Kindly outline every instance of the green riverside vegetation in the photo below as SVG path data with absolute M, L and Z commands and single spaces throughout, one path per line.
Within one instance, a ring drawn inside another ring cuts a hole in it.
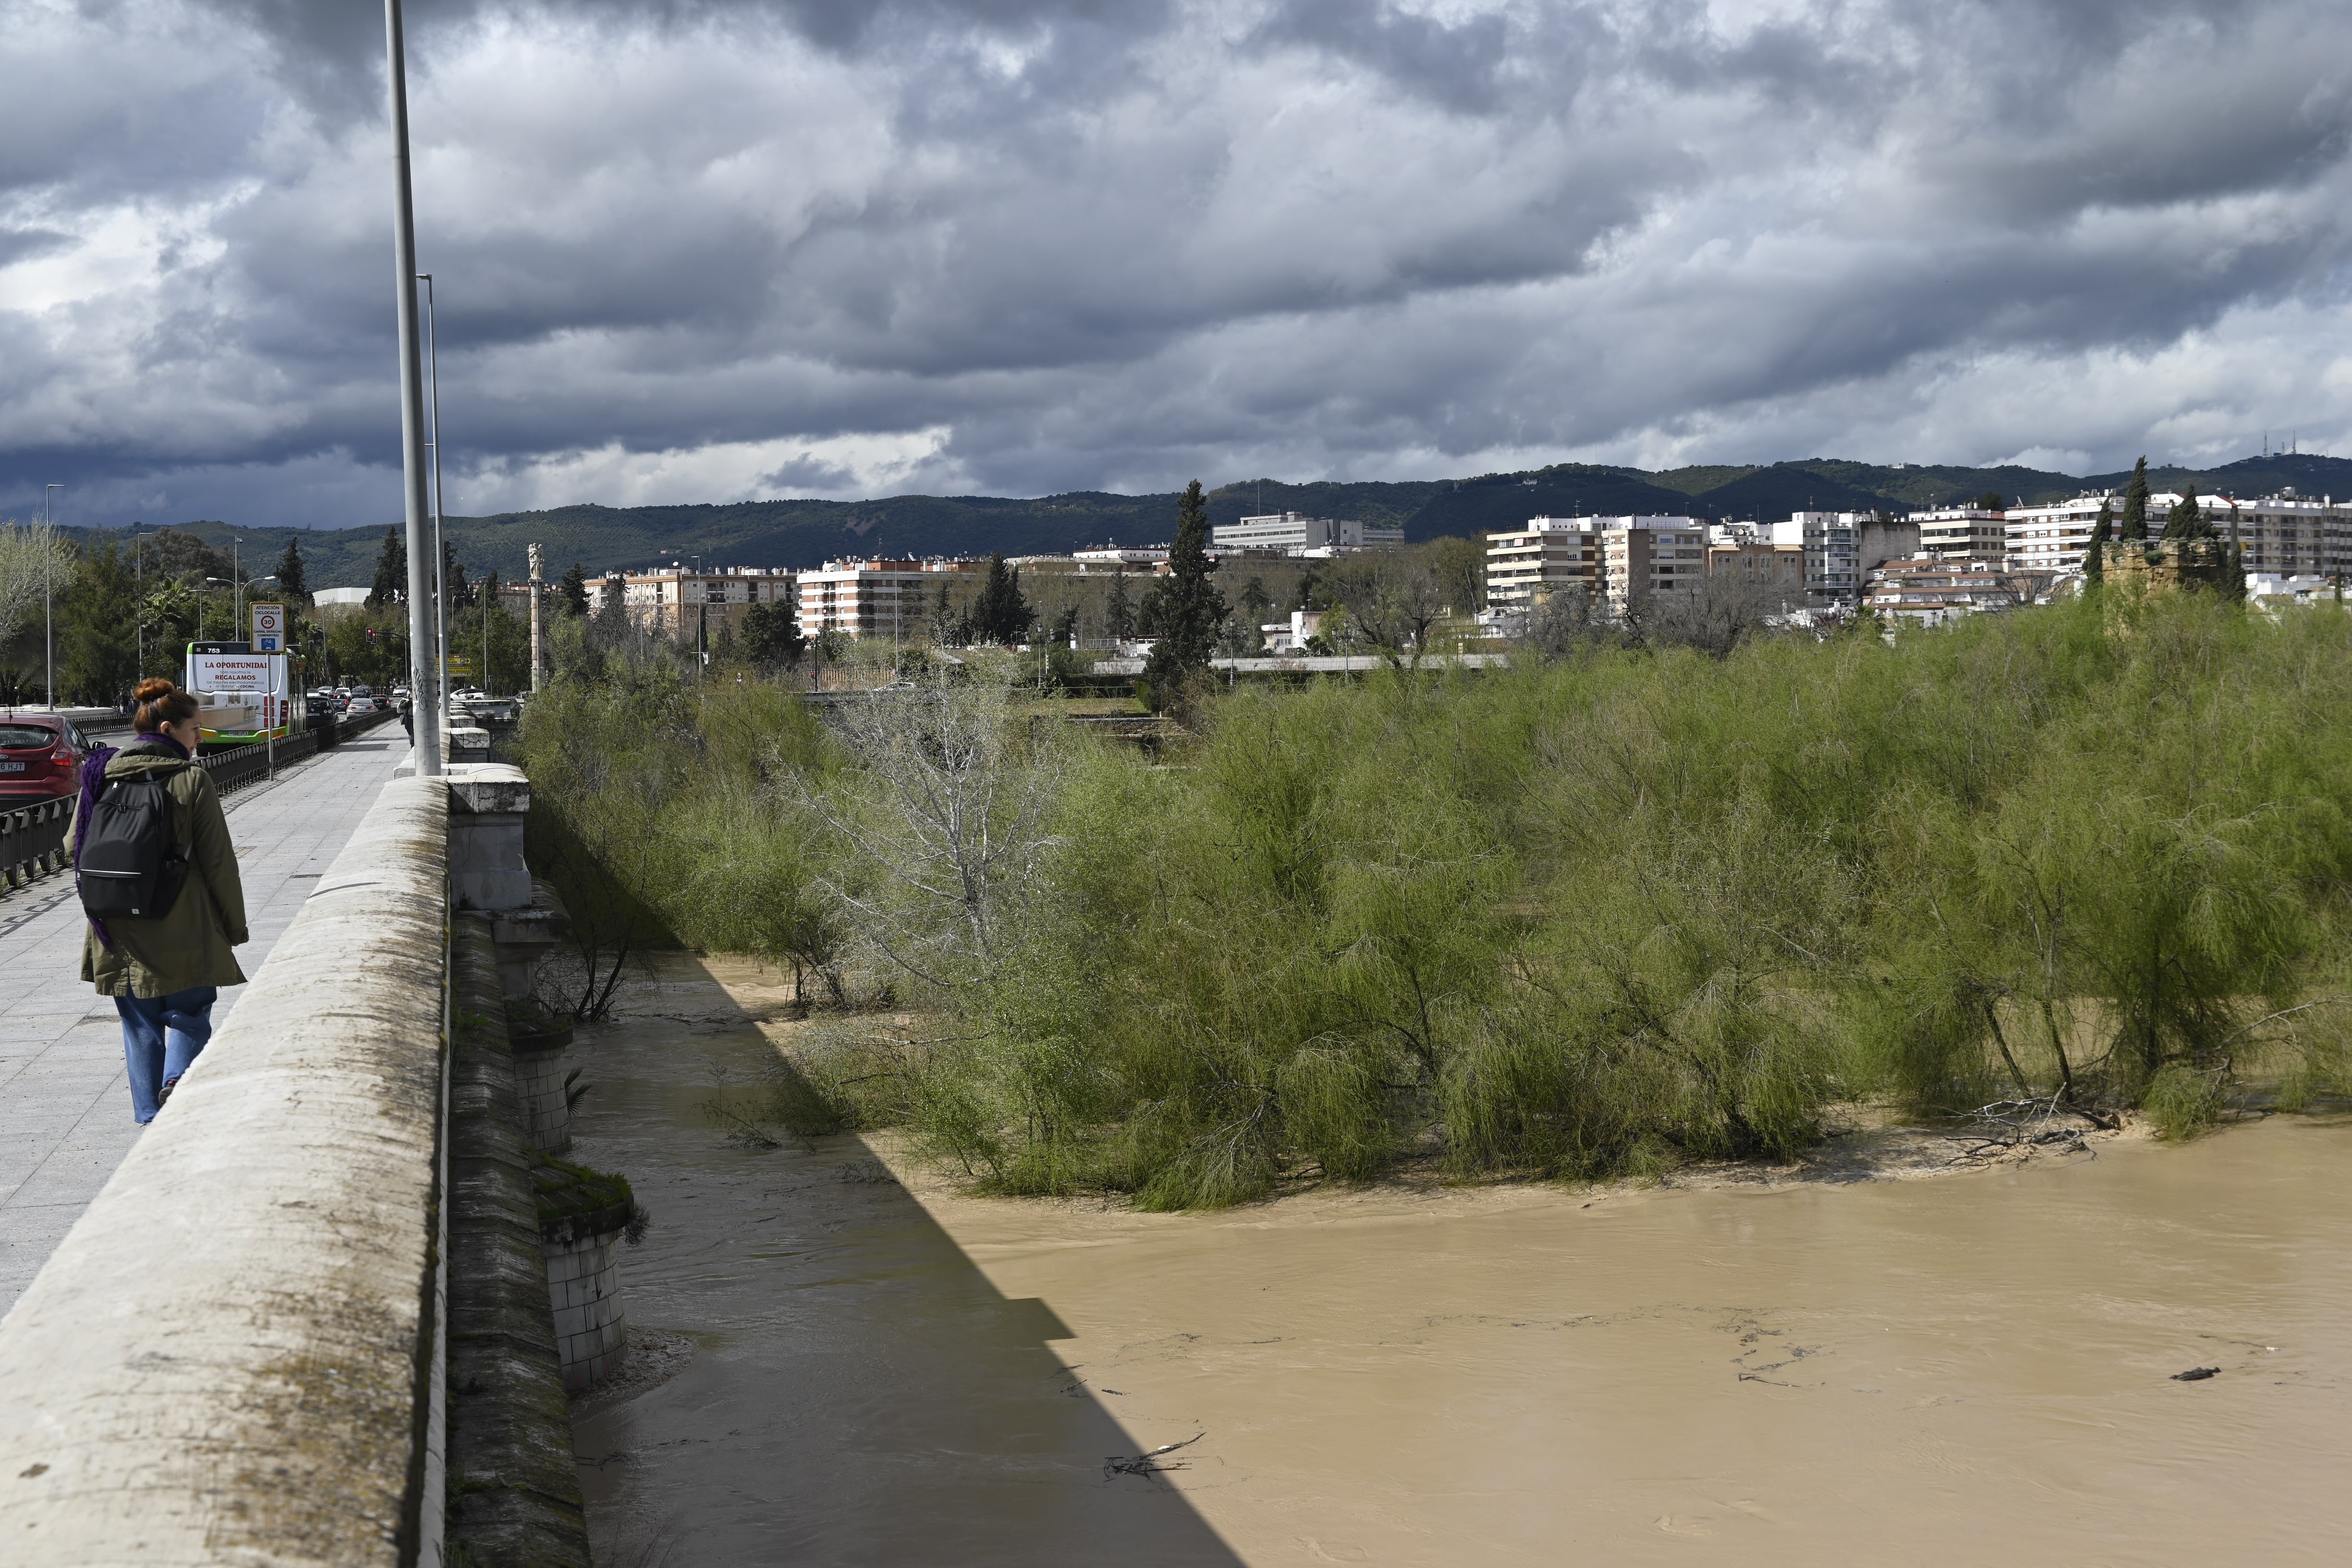
M 1791 1156 L 1816 1142 L 1833 1106 L 1874 1104 L 1929 1119 L 2038 1098 L 2100 1116 L 2136 1107 L 2170 1135 L 2195 1133 L 2255 1088 L 2288 1108 L 2347 1089 L 2347 894 L 2352 859 L 2352 618 L 2330 605 L 2265 618 L 2213 595 L 2104 594 L 1927 632 L 1752 639 L 1727 657 L 1594 644 L 1475 674 L 1413 672 L 1207 697 L 1190 710 L 1192 733 L 1153 755 L 1089 738 L 978 662 L 927 671 L 822 723 L 772 681 L 694 680 L 654 655 L 593 654 L 572 622 L 565 673 L 529 710 L 521 749 L 539 792 L 533 826 L 604 943 L 674 942 L 763 955 L 794 972 L 815 1015 L 775 1086 L 773 1116 L 800 1133 L 892 1126 L 988 1191 L 1125 1193 L 1148 1208 L 1225 1205 L 1304 1177 L 1361 1181 L 1412 1160 L 1472 1176 L 1643 1177 L 1690 1162 Z

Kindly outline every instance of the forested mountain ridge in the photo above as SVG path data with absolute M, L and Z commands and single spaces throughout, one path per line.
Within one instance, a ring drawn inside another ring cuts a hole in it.
M 583 505 L 446 521 L 470 575 L 494 570 L 509 581 L 524 574 L 528 542 L 545 543 L 552 574 L 577 561 L 591 574 L 699 558 L 708 564 L 808 568 L 832 557 L 1051 553 L 1103 542 L 1164 542 L 1172 529 L 1178 496 L 1081 491 L 1034 499 L 905 496 L 854 502 L 804 500 L 626 508 Z M 1771 519 L 1802 509 L 1895 510 L 1963 502 L 1991 490 L 2029 504 L 2068 498 L 2086 489 L 2123 488 L 2126 472 L 2080 477 L 2016 467 L 1890 466 L 1812 458 L 1765 466 L 1705 466 L 1661 471 L 1577 464 L 1434 481 L 1286 483 L 1271 479 L 1228 483 L 1208 494 L 1213 525 L 1259 511 L 1294 510 L 1404 526 L 1410 541 L 1506 529 L 1538 515 L 1636 513 Z M 246 572 L 268 572 L 290 537 L 299 539 L 312 588 L 369 584 L 386 523 L 310 530 L 244 527 L 198 521 L 175 525 L 224 551 L 232 533 L 240 537 Z M 2352 459 L 2273 454 L 2196 472 L 2174 466 L 2150 468 L 2150 482 L 2160 490 L 2193 474 L 2202 487 L 2251 496 L 2293 485 L 2308 494 L 2352 493 Z

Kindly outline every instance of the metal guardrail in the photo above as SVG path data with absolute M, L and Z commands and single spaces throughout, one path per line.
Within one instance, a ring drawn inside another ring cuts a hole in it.
M 0 812 L 0 888 L 16 889 L 39 877 L 62 869 L 65 865 L 64 847 L 76 800 L 73 795 L 63 795 L 51 800 Z

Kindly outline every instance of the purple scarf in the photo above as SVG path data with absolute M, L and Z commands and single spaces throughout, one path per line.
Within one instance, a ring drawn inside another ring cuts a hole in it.
M 97 747 L 89 754 L 81 767 L 79 795 L 76 812 L 74 862 L 78 889 L 80 856 L 97 796 L 103 788 L 105 770 L 112 759 L 121 752 L 115 748 Z M 161 744 L 151 749 L 167 748 L 184 761 L 189 759 L 189 751 L 171 737 L 157 731 L 140 736 L 134 746 L 154 742 Z M 113 952 L 110 937 L 103 922 L 92 917 L 89 923 L 104 950 Z
M 96 798 L 103 784 L 105 768 L 117 753 L 117 749 L 102 746 L 92 749 L 82 764 L 75 826 L 74 866 L 79 893 L 79 862 Z M 113 950 L 111 941 L 103 922 L 92 917 L 89 923 L 103 948 L 110 953 Z

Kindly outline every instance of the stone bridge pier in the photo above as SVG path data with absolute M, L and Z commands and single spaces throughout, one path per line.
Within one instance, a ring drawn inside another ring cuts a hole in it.
M 586 1564 L 588 1553 L 544 1236 L 596 1230 L 587 1209 L 615 1203 L 611 1181 L 549 1159 L 563 1143 L 562 1078 L 542 1058 L 553 1030 L 529 999 L 531 959 L 564 933 L 565 915 L 522 858 L 530 783 L 514 768 L 486 764 L 386 783 L 166 1107 L 126 1152 L 0 1325 L 0 1563 L 97 1568 L 115 1564 Z M 572 1381 L 599 1345 L 581 1342 Z M 618 1323 L 614 1303 L 587 1315 Z

